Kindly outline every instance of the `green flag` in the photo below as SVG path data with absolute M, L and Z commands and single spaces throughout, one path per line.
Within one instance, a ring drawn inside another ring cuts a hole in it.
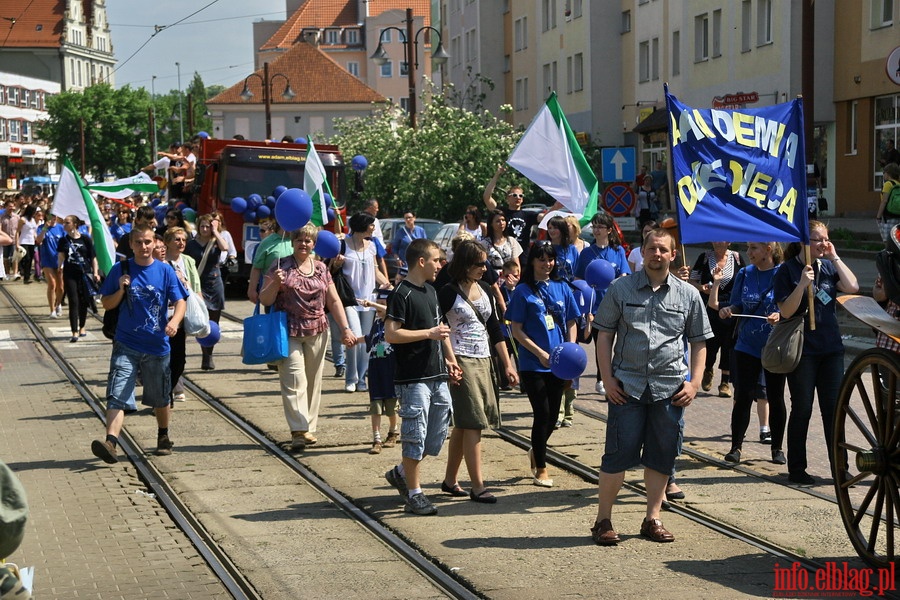
M 310 220 L 313 224 L 320 227 L 325 225 L 329 220 L 327 214 L 327 208 L 324 196 L 326 192 L 330 193 L 327 182 L 325 169 L 311 139 L 309 137 L 304 172 L 304 191 L 311 197 L 313 208 Z

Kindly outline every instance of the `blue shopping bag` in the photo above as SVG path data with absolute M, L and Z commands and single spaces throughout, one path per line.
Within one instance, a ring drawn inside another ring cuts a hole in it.
M 288 357 L 287 320 L 285 312 L 276 311 L 266 314 L 259 314 L 259 303 L 257 303 L 252 316 L 244 319 L 243 323 L 244 331 L 242 347 L 242 363 L 250 365 L 271 363 Z

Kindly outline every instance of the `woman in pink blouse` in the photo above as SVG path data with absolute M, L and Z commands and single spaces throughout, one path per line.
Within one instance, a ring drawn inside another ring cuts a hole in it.
M 284 411 L 292 436 L 291 450 L 299 451 L 318 441 L 313 434 L 316 430 L 321 396 L 321 383 L 325 354 L 328 323 L 325 311 L 326 305 L 343 332 L 342 343 L 350 348 L 357 342 L 349 326 L 330 274 L 324 263 L 313 258 L 312 253 L 318 234 L 317 228 L 310 223 L 291 233 L 293 254 L 272 264 L 265 277 L 265 281 L 259 295 L 260 302 L 267 307 L 274 304 L 276 310 L 286 312 L 288 325 L 289 353 L 280 363 L 278 368 Z

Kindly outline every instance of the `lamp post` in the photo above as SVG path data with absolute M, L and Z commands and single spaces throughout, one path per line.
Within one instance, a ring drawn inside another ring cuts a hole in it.
M 183 120 L 183 110 L 182 93 L 180 77 L 180 63 L 176 62 L 175 64 L 177 68 L 177 74 L 179 97 L 179 129 L 180 143 L 184 143 Z
M 292 100 L 296 95 L 292 89 L 290 81 L 287 76 L 281 73 L 276 73 L 270 77 L 269 70 L 269 64 L 265 61 L 263 71 L 263 77 L 254 72 L 245 79 L 243 89 L 239 96 L 245 101 L 249 101 L 254 95 L 249 88 L 249 80 L 253 77 L 259 78 L 262 86 L 263 99 L 265 108 L 265 135 L 267 140 L 271 138 L 271 105 L 272 89 L 275 79 L 282 77 L 285 81 L 285 88 L 281 96 L 286 100 Z
M 408 95 L 408 106 L 410 114 L 410 124 L 412 128 L 416 129 L 416 90 L 415 71 L 418 66 L 417 56 L 418 44 L 418 37 L 424 30 L 431 30 L 438 38 L 438 43 L 432 54 L 432 62 L 436 65 L 441 65 L 447 62 L 449 55 L 443 47 L 440 31 L 430 26 L 424 26 L 420 28 L 413 35 L 413 12 L 411 8 L 406 8 L 406 31 L 394 26 L 387 27 L 382 31 L 395 30 L 401 35 L 407 65 L 409 90 Z M 385 64 L 389 58 L 380 37 L 379 43 L 371 58 L 375 64 L 380 66 Z

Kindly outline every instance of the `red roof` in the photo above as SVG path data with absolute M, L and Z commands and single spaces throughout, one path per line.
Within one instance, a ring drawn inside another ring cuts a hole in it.
M 259 50 L 286 49 L 300 41 L 302 31 L 307 28 L 354 27 L 364 21 L 364 17 L 358 14 L 356 0 L 309 0 L 300 6 L 270 38 L 266 43 L 261 46 Z M 424 15 L 426 25 L 430 25 L 430 0 L 368 0 L 369 15 L 378 15 L 388 10 L 412 8 L 414 16 Z
M 66 2 L 62 0 L 35 0 L 28 2 L 21 0 L 0 0 L 0 47 L 37 48 L 57 48 L 61 46 L 64 26 L 63 18 Z
M 268 65 L 273 94 L 272 104 L 351 103 L 361 103 L 382 102 L 386 100 L 383 96 L 349 73 L 323 52 L 307 43 L 302 42 L 296 44 Z M 208 101 L 207 104 L 249 104 L 264 102 L 262 88 L 263 68 L 254 72 L 260 77 L 251 77 L 247 82 L 253 97 L 248 101 L 244 101 L 240 95 L 244 86 L 243 80 Z M 283 99 L 282 94 L 284 81 L 282 77 L 275 78 L 276 72 L 285 75 L 291 83 L 292 88 L 297 95 L 291 100 Z

